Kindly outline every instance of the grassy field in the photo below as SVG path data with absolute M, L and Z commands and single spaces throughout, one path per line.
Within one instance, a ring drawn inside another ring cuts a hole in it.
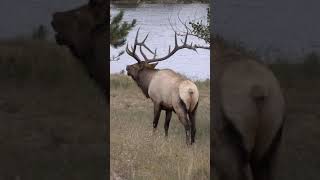
M 55 43 L 42 40 L 20 39 L 4 40 L 0 41 L 0 157 L 0 179 L 8 180 L 12 179 L 33 180 L 55 180 L 60 179 L 77 180 L 100 179 L 106 178 L 106 146 L 105 142 L 106 136 L 105 123 L 106 115 L 104 98 L 92 81 L 88 78 L 80 64 L 74 59 L 66 48 L 59 47 Z
M 0 173 L 0 179 L 45 180 L 67 179 L 72 180 L 105 179 L 106 153 L 105 104 L 104 99 L 95 85 L 87 76 L 82 67 L 71 55 L 68 50 L 48 41 L 24 39 L 0 40 Z M 197 132 L 196 143 L 191 147 L 185 146 L 185 138 L 184 129 L 174 114 L 169 129 L 169 137 L 165 140 L 163 127 L 164 117 L 162 113 L 157 132 L 153 133 L 152 129 L 153 107 L 150 99 L 146 99 L 131 79 L 123 75 L 111 75 L 111 95 L 110 134 L 111 142 L 110 153 L 112 174 L 120 179 L 209 179 L 209 132 L 209 114 L 210 110 L 209 81 L 197 82 L 201 94 L 199 110 L 197 118 Z M 270 66 L 280 81 L 287 101 L 287 117 L 283 137 L 278 167 L 278 179 L 298 180 L 302 179 L 319 180 L 320 154 L 320 72 L 319 57 L 314 54 L 310 54 L 299 64 L 289 64 L 283 61 Z
M 271 67 L 280 81 L 287 101 L 287 116 L 283 133 L 283 141 L 282 141 L 277 169 L 277 179 L 282 180 L 299 180 L 303 179 L 314 180 L 318 180 L 320 177 L 319 166 L 320 168 L 320 140 L 320 65 L 320 58 L 317 58 L 307 55 L 302 63 L 289 65 L 285 63 L 274 64 Z
M 200 91 L 200 101 L 196 123 L 197 127 L 196 142 L 192 147 L 188 147 L 185 143 L 185 133 L 182 125 L 174 114 L 170 124 L 168 138 L 166 139 L 164 135 L 164 112 L 162 112 L 157 130 L 153 133 L 152 121 L 153 117 L 153 108 L 152 101 L 144 96 L 141 91 L 134 82 L 127 75 L 111 75 L 110 130 L 110 148 L 111 170 L 119 177 L 123 179 L 133 179 L 160 180 L 164 179 L 181 180 L 188 180 L 195 179 L 200 180 L 209 179 L 210 141 L 210 90 L 210 86 L 209 81 L 197 82 L 198 87 Z

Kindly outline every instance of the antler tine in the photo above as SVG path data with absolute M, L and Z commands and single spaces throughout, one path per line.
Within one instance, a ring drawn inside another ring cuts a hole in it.
M 144 44 L 149 35 L 149 32 L 141 43 Z
M 175 32 L 175 47 L 179 46 L 178 45 L 177 40 L 177 32 Z
M 137 44 L 138 44 L 138 37 L 140 29 L 140 27 L 139 27 L 136 34 L 134 45 L 133 53 L 135 53 Z
M 149 35 L 149 32 L 141 43 L 138 43 L 139 46 L 142 46 L 146 49 L 152 54 L 154 54 L 154 53 L 145 43 L 145 42 Z
M 126 50 L 127 54 L 134 58 L 139 64 L 141 61 L 139 57 L 135 52 L 136 52 L 136 48 L 138 44 L 138 37 L 140 29 L 140 26 L 137 31 L 135 39 L 134 44 L 135 45 L 131 46 L 131 51 L 130 51 L 128 43 L 127 42 Z
M 134 58 L 136 60 L 138 61 L 136 62 L 141 62 L 140 58 L 133 52 L 135 51 L 130 51 L 128 47 L 128 43 L 126 49 L 127 54 Z
M 141 54 L 144 58 L 147 63 L 148 61 L 148 59 L 146 55 L 145 54 L 144 52 L 143 54 L 142 47 L 141 45 L 140 48 L 140 52 Z
M 155 49 L 154 55 L 153 59 L 155 59 L 157 55 L 157 49 Z

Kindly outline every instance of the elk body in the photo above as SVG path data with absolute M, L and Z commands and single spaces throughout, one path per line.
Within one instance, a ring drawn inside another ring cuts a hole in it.
M 154 68 L 155 64 L 138 63 L 133 65 L 127 66 L 128 75 L 132 77 L 137 84 L 139 86 L 146 97 L 151 99 L 153 103 L 154 107 L 154 113 L 153 128 L 157 128 L 161 110 L 165 110 L 166 114 L 164 127 L 166 137 L 168 134 L 169 125 L 173 111 L 176 113 L 180 121 L 183 125 L 185 129 L 186 133 L 186 139 L 188 144 L 189 142 L 190 131 L 191 133 L 191 143 L 193 143 L 195 139 L 196 128 L 195 125 L 195 117 L 198 103 L 199 95 L 198 89 L 194 83 L 171 70 L 167 69 L 160 70 Z
M 215 61 L 214 67 L 215 77 L 214 89 L 216 101 L 212 103 L 214 109 L 212 125 L 214 134 L 212 138 L 213 161 L 212 167 L 214 167 L 213 172 L 219 179 L 228 180 L 245 180 L 249 179 L 260 180 L 269 180 L 273 179 L 276 162 L 276 156 L 280 146 L 281 135 L 284 122 L 285 110 L 285 101 L 279 83 L 272 72 L 264 65 L 250 58 L 244 57 L 235 52 L 222 48 L 223 44 L 218 38 L 215 42 L 213 57 Z
M 162 61 L 168 58 L 180 49 L 186 48 L 195 50 L 199 46 L 193 45 L 187 45 L 187 34 L 185 38 L 184 44 L 180 46 L 177 43 L 177 34 L 175 37 L 175 47 L 171 50 L 169 47 L 169 52 L 167 56 L 160 58 L 156 58 L 156 51 L 151 51 L 145 44 L 146 37 L 142 42 L 138 42 L 138 35 L 139 31 L 138 29 L 134 45 L 130 51 L 128 45 L 126 50 L 128 54 L 138 61 L 136 64 L 128 65 L 126 69 L 128 74 L 138 85 L 146 97 L 151 99 L 154 105 L 154 111 L 153 128 L 156 129 L 157 127 L 161 111 L 162 110 L 166 111 L 166 114 L 164 127 L 166 137 L 168 134 L 168 129 L 173 111 L 177 114 L 178 118 L 185 128 L 186 136 L 186 143 L 191 144 L 195 142 L 196 126 L 196 115 L 199 99 L 199 92 L 196 85 L 193 82 L 179 74 L 169 69 L 155 69 L 157 62 Z M 147 58 L 146 54 L 142 51 L 142 47 L 146 49 L 155 56 L 152 59 Z M 135 53 L 137 46 L 140 46 L 140 54 L 144 57 L 144 61 L 140 60 L 139 56 Z

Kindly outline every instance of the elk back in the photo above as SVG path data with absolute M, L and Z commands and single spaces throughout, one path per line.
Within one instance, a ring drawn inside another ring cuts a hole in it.
M 151 98 L 152 99 L 157 102 L 161 102 L 162 105 L 168 108 L 173 108 L 173 103 L 177 103 L 181 100 L 187 105 L 187 110 L 192 109 L 196 106 L 197 102 L 198 102 L 199 94 L 198 90 L 196 86 L 193 82 L 189 80 L 169 69 L 164 69 L 157 72 L 153 77 L 150 83 L 148 93 Z

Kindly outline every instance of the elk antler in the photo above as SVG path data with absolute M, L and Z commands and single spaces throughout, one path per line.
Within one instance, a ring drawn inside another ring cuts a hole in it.
M 182 45 L 178 45 L 177 34 L 177 32 L 175 32 L 175 45 L 173 49 L 171 51 L 171 46 L 169 46 L 168 53 L 166 56 L 160 58 L 156 58 L 157 54 L 157 50 L 156 48 L 153 52 L 145 43 L 146 39 L 147 39 L 149 34 L 147 34 L 143 41 L 139 42 L 138 41 L 138 36 L 140 28 L 137 31 L 134 44 L 132 48 L 131 46 L 131 51 L 129 50 L 128 43 L 126 49 L 127 54 L 134 58 L 135 59 L 140 63 L 142 61 L 138 55 L 136 54 L 136 50 L 137 46 L 140 46 L 140 52 L 144 59 L 146 63 L 150 63 L 155 62 L 162 61 L 167 59 L 177 52 L 178 50 L 183 49 L 190 49 L 195 51 L 199 48 L 205 49 L 209 49 L 208 47 L 202 46 L 195 44 L 187 44 L 188 37 L 189 33 L 189 31 L 187 31 L 183 41 L 181 42 L 183 43 Z M 150 53 L 154 55 L 152 59 L 149 59 L 143 51 L 142 48 L 143 47 L 149 51 Z

